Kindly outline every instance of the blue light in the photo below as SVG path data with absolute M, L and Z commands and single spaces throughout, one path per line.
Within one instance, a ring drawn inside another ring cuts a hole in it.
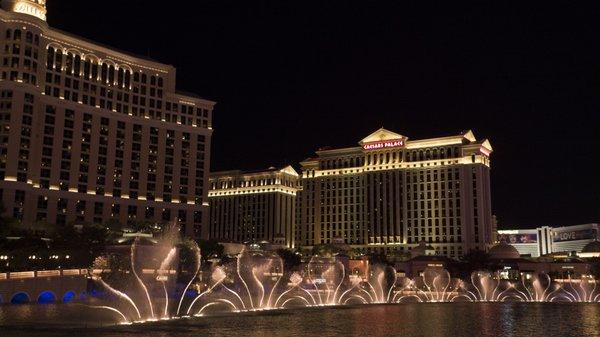
M 68 303 L 72 301 L 75 298 L 76 294 L 74 291 L 69 291 L 65 293 L 62 300 L 64 303 Z
M 30 301 L 29 296 L 27 293 L 18 293 L 14 295 L 11 300 L 11 304 L 24 304 L 29 302 Z
M 40 294 L 38 298 L 38 303 L 41 304 L 50 304 L 56 302 L 56 297 L 53 293 L 49 291 L 45 291 Z

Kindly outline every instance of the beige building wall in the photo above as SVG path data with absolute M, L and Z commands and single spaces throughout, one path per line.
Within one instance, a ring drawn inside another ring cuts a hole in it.
M 175 88 L 176 70 L 171 66 L 118 51 L 51 28 L 46 24 L 44 1 L 25 1 L 43 12 L 16 13 L 11 11 L 14 1 L 2 1 L 3 8 L 0 12 L 0 169 L 0 196 L 7 214 L 21 220 L 24 226 L 39 222 L 51 224 L 62 223 L 102 223 L 114 218 L 124 224 L 136 221 L 166 222 L 179 221 L 186 234 L 200 236 L 208 233 L 208 178 L 214 102 L 179 92 Z

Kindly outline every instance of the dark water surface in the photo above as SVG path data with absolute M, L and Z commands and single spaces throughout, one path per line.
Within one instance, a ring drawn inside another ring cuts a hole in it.
M 112 314 L 102 311 L 94 311 L 78 305 L 46 305 L 0 306 L 0 337 L 49 336 L 174 337 L 203 336 L 347 336 L 554 336 L 600 337 L 600 304 L 512 303 L 435 303 L 409 304 L 313 309 L 302 309 L 246 314 L 235 314 L 126 326 L 107 326 Z

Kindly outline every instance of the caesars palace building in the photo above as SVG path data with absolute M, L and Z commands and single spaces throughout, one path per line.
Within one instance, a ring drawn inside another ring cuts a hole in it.
M 207 185 L 212 131 L 211 122 L 214 102 L 176 91 L 176 71 L 174 67 L 119 51 L 49 27 L 46 21 L 45 0 L 3 0 L 0 12 L 0 40 L 0 198 L 7 215 L 16 217 L 24 224 L 102 223 L 114 218 L 123 224 L 139 221 L 164 222 L 179 221 L 186 234 L 199 236 L 208 230 L 208 189 Z
M 260 241 L 279 242 L 289 247 L 310 247 L 314 245 L 336 243 L 368 251 L 406 251 L 424 241 L 434 247 L 439 254 L 457 258 L 472 249 L 486 250 L 493 242 L 494 225 L 491 213 L 490 182 L 490 156 L 492 148 L 488 140 L 477 140 L 471 131 L 452 136 L 428 139 L 414 140 L 382 128 L 363 139 L 354 147 L 318 150 L 315 157 L 307 159 L 301 163 L 301 172 L 297 173 L 292 167 L 256 172 L 229 171 L 211 173 L 209 197 L 211 205 L 210 238 L 230 242 Z

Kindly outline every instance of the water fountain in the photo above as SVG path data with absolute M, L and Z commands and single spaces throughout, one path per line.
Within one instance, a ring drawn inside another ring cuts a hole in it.
M 549 298 L 549 302 L 558 301 L 563 301 L 585 303 L 600 303 L 600 286 L 597 285 L 599 281 L 594 279 L 591 277 L 587 277 L 576 280 L 573 280 L 570 276 L 565 280 L 561 280 L 558 284 L 558 288 L 555 295 Z
M 334 305 L 339 304 L 339 295 L 342 285 L 346 278 L 346 269 L 344 265 L 333 257 L 325 257 L 313 256 L 307 266 L 307 275 L 306 279 L 307 287 L 314 305 Z
M 172 317 L 171 309 L 172 305 L 170 299 L 176 285 L 176 273 L 178 261 L 178 250 L 175 246 L 177 234 L 174 226 L 152 246 L 145 246 L 140 243 L 140 238 L 135 238 L 129 249 L 129 254 L 119 254 L 118 258 L 128 263 L 128 269 L 116 264 L 109 267 L 113 269 L 101 269 L 99 273 L 94 273 L 91 278 L 100 289 L 105 291 L 109 298 L 115 299 L 111 305 L 101 305 L 91 304 L 90 307 L 114 312 L 121 318 L 123 323 L 154 321 L 161 319 L 166 320 Z M 198 274 L 200 267 L 200 250 L 194 242 L 193 249 L 196 258 L 194 274 L 181 295 L 175 315 L 179 313 L 185 295 L 189 287 Z M 111 281 L 115 281 L 116 285 L 111 285 Z M 93 302 L 103 301 L 97 299 Z
M 426 269 L 413 279 L 398 275 L 395 269 L 389 266 L 374 266 L 362 272 L 348 273 L 343 263 L 332 257 L 312 257 L 304 270 L 285 274 L 281 257 L 273 253 L 255 249 L 245 249 L 230 264 L 213 267 L 208 282 L 201 286 L 202 290 L 189 301 L 185 296 L 192 286 L 198 287 L 197 276 L 201 269 L 199 248 L 195 244 L 192 249 L 195 259 L 190 280 L 185 279 L 183 292 L 173 302 L 174 284 L 170 274 L 177 262 L 177 248 L 167 240 L 153 247 L 156 258 L 139 258 L 142 247 L 137 239 L 131 246 L 129 257 L 130 269 L 121 275 L 130 283 L 112 285 L 101 275 L 94 275 L 94 281 L 114 299 L 110 305 L 93 303 L 90 307 L 112 311 L 122 323 L 155 321 L 205 315 L 217 312 L 240 312 L 340 305 L 355 305 L 417 302 L 421 303 L 448 302 L 600 302 L 600 288 L 593 278 L 553 280 L 546 274 L 522 274 L 519 280 L 502 279 L 501 274 L 484 271 L 474 271 L 468 281 L 452 278 L 447 270 L 436 268 Z
M 511 298 L 518 298 L 518 296 L 514 294 L 515 285 L 507 280 L 502 280 L 498 273 L 491 273 L 487 271 L 476 271 L 471 274 L 470 283 L 461 281 L 459 286 L 461 294 L 456 297 L 455 300 L 461 298 L 473 302 L 503 302 Z

